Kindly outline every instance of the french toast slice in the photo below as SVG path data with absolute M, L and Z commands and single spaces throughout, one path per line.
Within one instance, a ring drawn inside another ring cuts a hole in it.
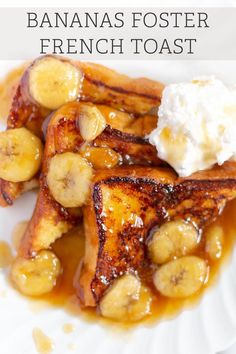
M 13 99 L 12 104 L 7 123 L 7 129 L 12 129 L 25 127 L 33 133 L 43 139 L 42 125 L 45 120 L 53 110 L 51 107 L 46 107 L 38 103 L 32 95 L 30 84 L 30 76 L 33 70 L 37 70 L 38 64 L 44 62 L 45 70 L 45 77 L 47 73 L 47 60 L 55 60 L 55 65 L 59 62 L 71 65 L 79 74 L 78 90 L 77 101 L 90 101 L 99 104 L 108 105 L 114 108 L 120 109 L 134 115 L 145 114 L 154 107 L 159 105 L 163 86 L 162 84 L 145 78 L 133 79 L 98 64 L 88 63 L 77 61 L 71 61 L 51 56 L 46 56 L 37 59 L 26 69 L 20 81 Z M 15 199 L 19 197 L 24 190 L 28 190 L 30 185 L 36 185 L 36 180 L 31 183 L 25 182 L 12 182 L 0 179 L 0 206 L 5 206 L 12 205 Z M 60 91 L 60 84 L 58 88 Z
M 58 238 L 74 226 L 81 218 L 81 214 L 78 209 L 72 208 L 66 208 L 56 202 L 51 193 L 47 184 L 47 176 L 51 159 L 57 154 L 68 152 L 80 153 L 85 143 L 80 132 L 79 122 L 81 115 L 81 111 L 85 106 L 88 113 L 90 108 L 99 107 L 108 120 L 109 111 L 115 113 L 113 108 L 96 106 L 91 103 L 72 102 L 67 104 L 62 107 L 52 116 L 47 129 L 47 133 L 40 184 L 40 188 L 36 205 L 34 212 L 21 244 L 19 253 L 25 257 L 29 257 L 35 254 L 39 250 L 47 248 Z M 138 136 L 115 129 L 108 124 L 101 134 L 88 144 L 91 147 L 107 147 L 112 149 L 120 155 L 121 159 L 119 163 L 124 165 L 137 163 L 140 165 L 158 165 L 162 163 L 157 157 L 156 150 L 144 137 Z M 118 122 L 122 112 L 116 111 Z M 156 120 L 156 116 L 149 116 L 149 120 Z
M 120 276 L 128 272 L 139 273 L 143 268 L 147 259 L 146 247 L 145 243 L 151 229 L 155 226 L 167 221 L 180 218 L 191 221 L 201 229 L 213 220 L 222 210 L 227 202 L 236 196 L 236 163 L 230 162 L 221 166 L 217 166 L 207 171 L 199 172 L 187 178 L 178 178 L 172 169 L 153 167 L 122 167 L 110 170 L 101 170 L 96 172 L 91 189 L 88 203 L 83 209 L 86 248 L 85 249 L 85 257 L 77 284 L 77 294 L 84 306 L 96 306 L 111 283 Z
M 31 72 L 39 62 L 45 61 L 45 67 L 47 64 L 47 60 L 52 59 L 63 63 L 68 63 L 76 68 L 80 74 L 79 88 L 78 97 L 74 100 L 79 101 L 85 101 L 108 106 L 133 114 L 146 114 L 152 109 L 160 104 L 161 96 L 164 86 L 159 82 L 144 78 L 140 78 L 134 79 L 98 64 L 77 61 L 73 61 L 53 56 L 45 56 L 37 59 L 32 63 L 26 69 L 20 81 L 13 99 L 12 104 L 7 123 L 7 128 L 12 129 L 24 126 L 37 135 L 42 137 L 41 127 L 44 120 L 54 109 L 45 107 L 34 99 L 31 93 L 29 76 Z

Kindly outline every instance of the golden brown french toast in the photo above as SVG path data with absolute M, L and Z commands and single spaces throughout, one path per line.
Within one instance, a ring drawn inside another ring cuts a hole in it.
M 123 112 L 115 111 L 112 108 L 96 106 L 90 103 L 84 103 L 75 102 L 66 104 L 62 107 L 52 116 L 47 129 L 47 133 L 40 184 L 40 188 L 34 213 L 25 234 L 20 251 L 21 255 L 26 256 L 30 256 L 42 249 L 48 248 L 50 244 L 74 226 L 81 218 L 81 214 L 75 206 L 66 207 L 56 201 L 48 186 L 48 177 L 51 162 L 55 156 L 63 156 L 64 153 L 74 153 L 75 157 L 81 156 L 93 166 L 94 170 L 104 167 L 110 168 L 121 164 L 158 165 L 162 163 L 157 157 L 155 148 L 148 143 L 144 137 L 122 132 L 113 128 L 109 125 L 104 126 L 104 130 L 90 141 L 85 141 L 81 134 L 81 128 L 83 131 L 82 120 L 86 127 L 85 134 L 92 133 L 87 126 L 86 119 L 89 119 L 89 123 L 93 126 L 90 118 L 94 118 L 105 119 L 105 124 L 109 119 L 109 114 L 115 112 L 117 121 L 122 118 Z M 80 176 L 76 176 L 80 184 L 77 189 L 84 188 Z M 151 120 L 156 120 L 155 116 L 145 116 Z M 55 186 L 57 176 L 53 176 L 53 183 Z M 104 154 L 109 150 L 109 155 L 104 157 Z M 111 159 L 115 154 L 116 160 Z M 61 189 L 66 188 L 62 184 Z M 61 164 L 60 169 L 64 169 Z
M 78 71 L 78 79 L 70 83 L 72 86 L 78 83 L 78 95 L 72 100 L 91 102 L 106 105 L 130 113 L 139 115 L 146 114 L 154 107 L 159 105 L 163 88 L 162 84 L 158 82 L 144 78 L 132 79 L 113 70 L 97 64 L 77 61 L 71 61 L 57 57 L 49 56 L 45 56 L 37 59 L 27 68 L 23 75 L 13 100 L 7 124 L 8 128 L 26 127 L 37 135 L 42 135 L 41 127 L 42 123 L 49 113 L 60 107 L 46 107 L 58 104 L 55 102 L 50 105 L 47 101 L 43 106 L 43 93 L 38 93 L 40 90 L 40 85 L 44 86 L 44 81 L 49 85 L 53 75 L 59 82 L 54 83 L 54 85 L 59 85 L 54 87 L 54 96 L 61 94 L 67 95 L 67 91 L 61 93 L 60 80 L 69 80 L 69 75 L 73 70 Z M 52 67 L 56 67 L 57 71 L 52 72 Z M 35 70 L 38 75 L 31 77 Z M 34 96 L 34 94 L 39 97 L 39 103 Z M 66 103 L 70 100 L 66 98 L 62 104 Z M 46 92 L 45 95 L 50 95 L 50 92 Z M 76 87 L 70 88 L 74 91 Z M 64 69 L 63 65 L 68 65 Z
M 84 307 L 91 307 L 102 316 L 115 321 L 136 322 L 158 312 L 160 317 L 169 305 L 176 311 L 188 298 L 188 303 L 202 293 L 225 255 L 232 246 L 235 233 L 235 221 L 229 226 L 236 207 L 235 200 L 222 212 L 227 202 L 236 197 L 236 163 L 231 159 L 221 166 L 216 165 L 208 170 L 200 171 L 186 178 L 180 178 L 168 164 L 171 160 L 166 144 L 167 158 L 163 155 L 164 162 L 158 158 L 162 150 L 158 143 L 159 129 L 166 122 L 160 121 L 156 131 L 158 111 L 161 119 L 166 115 L 168 121 L 168 101 L 165 108 L 165 95 L 160 111 L 158 106 L 163 85 L 144 79 L 133 80 L 95 64 L 75 62 L 51 56 L 46 56 L 33 62 L 22 77 L 8 122 L 8 129 L 0 135 L 0 204 L 9 204 L 25 190 L 40 182 L 37 202 L 30 223 L 24 223 L 21 234 L 14 235 L 18 255 L 12 262 L 10 274 L 12 283 L 22 294 L 35 297 L 50 293 L 61 298 L 76 293 L 78 302 Z M 182 139 L 186 142 L 184 133 L 164 134 L 167 142 L 174 142 L 173 155 L 177 143 Z M 212 166 L 219 158 L 211 160 L 214 149 L 208 149 L 200 144 L 204 151 L 204 160 L 210 158 L 208 166 Z M 203 167 L 196 164 L 194 171 Z
M 89 101 L 103 105 L 107 105 L 129 113 L 134 117 L 136 115 L 145 114 L 154 107 L 159 105 L 163 85 L 158 82 L 142 78 L 138 79 L 132 79 L 100 65 L 75 61 L 74 62 L 56 57 L 50 56 L 46 56 L 35 60 L 25 71 L 20 81 L 13 99 L 7 123 L 7 129 L 13 129 L 25 127 L 38 137 L 43 138 L 42 126 L 45 119 L 49 116 L 52 111 L 58 108 L 63 104 L 69 101 Z M 15 199 L 18 198 L 23 191 L 28 189 L 28 181 L 21 181 L 17 182 L 4 179 L 0 179 L 0 205 L 5 206 L 12 205 Z
M 78 284 L 77 293 L 82 303 L 86 306 L 96 306 L 108 288 L 115 279 L 126 273 L 138 273 L 145 265 L 147 258 L 146 240 L 151 229 L 155 226 L 174 219 L 190 220 L 201 229 L 214 219 L 222 210 L 227 202 L 236 196 L 236 164 L 229 162 L 220 167 L 216 166 L 210 170 L 197 173 L 187 178 L 178 178 L 172 170 L 166 168 L 142 167 L 119 167 L 115 169 L 97 171 L 90 192 L 89 201 L 83 209 L 86 244 L 85 256 Z

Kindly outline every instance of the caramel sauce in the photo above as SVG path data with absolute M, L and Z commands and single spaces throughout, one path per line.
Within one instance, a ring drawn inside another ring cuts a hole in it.
M 0 82 L 0 120 L 4 122 L 6 122 L 10 109 L 12 100 L 18 84 L 23 73 L 26 67 L 26 63 L 9 72 L 5 78 Z
M 69 323 L 67 323 L 63 325 L 63 332 L 67 334 L 72 333 L 75 329 L 74 325 Z
M 51 306 L 62 307 L 67 311 L 76 316 L 79 316 L 88 321 L 94 321 L 111 326 L 116 325 L 117 327 L 126 329 L 135 326 L 135 323 L 126 323 L 118 324 L 110 320 L 105 319 L 100 316 L 96 309 L 81 309 L 78 301 L 75 295 L 75 290 L 73 284 L 74 277 L 79 264 L 83 257 L 84 251 L 84 236 L 82 226 L 71 232 L 55 242 L 53 246 L 53 250 L 59 258 L 64 269 L 63 274 L 57 285 L 51 293 L 35 301 L 43 301 Z M 205 245 L 204 232 L 198 249 L 193 253 L 205 259 L 209 265 L 210 270 L 208 280 L 204 287 L 196 294 L 186 299 L 169 299 L 157 293 L 150 281 L 150 274 L 147 274 L 147 279 L 143 279 L 150 287 L 152 291 L 153 299 L 151 310 L 151 315 L 143 319 L 140 323 L 150 324 L 154 324 L 161 320 L 172 318 L 185 309 L 191 308 L 197 304 L 208 288 L 215 284 L 218 277 L 220 269 L 229 258 L 236 239 L 236 201 L 229 202 L 222 214 L 217 219 L 214 224 L 223 228 L 224 232 L 224 241 L 222 255 L 220 259 L 214 261 L 210 260 L 204 249 Z
M 13 259 L 13 255 L 12 254 L 11 249 L 7 242 L 4 241 L 0 241 L 0 268 L 4 268 L 10 265 Z
M 47 336 L 38 328 L 34 328 L 32 334 L 36 349 L 37 350 L 39 354 L 50 354 L 52 351 L 54 347 L 54 345 L 51 339 Z

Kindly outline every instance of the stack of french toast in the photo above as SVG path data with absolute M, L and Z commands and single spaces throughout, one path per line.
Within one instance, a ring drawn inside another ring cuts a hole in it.
M 27 190 L 39 187 L 37 200 L 33 214 L 21 241 L 17 257 L 12 269 L 13 282 L 24 293 L 23 275 L 30 261 L 29 273 L 45 261 L 44 277 L 49 277 L 54 283 L 43 286 L 37 277 L 34 284 L 37 290 L 27 291 L 29 295 L 47 292 L 54 286 L 60 273 L 60 262 L 51 251 L 52 244 L 69 231 L 83 223 L 85 235 L 85 255 L 75 282 L 76 293 L 83 306 L 98 307 L 103 316 L 120 320 L 127 316 L 135 321 L 150 312 L 150 290 L 144 276 L 153 280 L 156 291 L 170 297 L 188 296 L 200 289 L 207 277 L 207 262 L 201 260 L 194 253 L 204 229 L 216 219 L 228 201 L 236 197 L 236 163 L 230 162 L 194 174 L 186 178 L 180 178 L 168 164 L 158 158 L 156 148 L 149 143 L 147 137 L 157 125 L 157 109 L 160 104 L 163 87 L 161 83 L 142 78 L 132 79 L 97 64 L 73 61 L 52 56 L 46 56 L 35 60 L 25 71 L 14 95 L 7 123 L 7 130 L 0 135 L 0 204 L 4 207 L 9 206 Z M 159 254 L 163 245 L 160 241 L 160 233 L 163 227 L 163 236 L 171 240 L 171 247 L 180 247 L 181 240 L 173 240 L 181 233 L 188 238 L 182 250 L 166 248 Z M 179 276 L 168 275 L 171 270 L 166 267 L 182 259 L 182 264 L 177 264 Z M 188 278 L 188 272 L 195 274 L 197 281 Z M 164 283 L 169 276 L 172 291 Z M 184 282 L 188 282 L 188 287 L 184 287 Z

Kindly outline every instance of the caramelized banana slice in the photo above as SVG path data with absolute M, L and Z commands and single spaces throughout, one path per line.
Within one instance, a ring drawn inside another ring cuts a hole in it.
M 125 320 L 135 321 L 140 319 L 150 313 L 151 296 L 149 291 L 141 285 L 140 280 L 135 276 L 130 274 L 126 274 L 120 278 L 114 281 L 114 282 L 103 297 L 100 302 L 100 308 L 101 314 L 105 317 L 116 320 L 121 321 L 127 321 Z
M 145 317 L 151 313 L 151 308 L 152 298 L 150 290 L 146 287 L 142 285 L 141 286 L 138 300 L 133 302 L 129 307 L 128 320 L 131 321 L 136 321 L 140 320 Z
M 42 155 L 42 144 L 39 138 L 34 135 L 28 130 L 25 128 L 14 129 L 5 131 L 0 133 L 0 178 L 12 182 L 21 182 L 30 180 L 38 171 L 40 167 L 41 163 Z
M 62 60 L 55 57 L 47 56 L 34 62 L 29 71 L 29 90 L 31 95 L 36 102 L 46 108 L 53 110 L 68 102 L 74 101 L 79 95 L 80 86 L 82 78 L 82 74 L 79 69 L 68 61 Z
M 12 266 L 11 273 L 11 278 L 13 282 L 20 292 L 25 295 L 34 296 L 39 296 L 46 293 L 50 292 L 56 284 L 56 281 L 61 272 L 60 262 L 53 252 L 49 251 L 40 251 L 34 258 L 28 259 L 20 258 L 16 258 Z
M 95 169 L 112 168 L 116 166 L 118 163 L 122 161 L 122 158 L 120 154 L 116 152 L 112 149 L 103 147 L 86 147 L 82 149 L 81 148 L 80 154 L 85 158 L 92 164 Z
M 158 291 L 163 295 L 167 297 L 176 298 L 184 298 L 194 294 L 202 287 L 205 281 L 207 276 L 207 272 L 208 268 L 204 260 L 198 257 L 194 256 L 185 256 L 185 257 L 172 261 L 162 266 L 155 272 L 154 277 L 154 284 Z
M 183 220 L 177 220 L 175 221 L 171 221 L 164 224 L 156 231 L 154 233 L 148 245 L 149 253 L 150 257 L 154 263 L 161 264 L 166 262 L 170 260 L 174 257 L 180 257 L 188 254 L 196 248 L 198 244 L 199 240 L 199 235 L 197 229 L 190 223 L 188 223 Z
M 106 126 L 106 120 L 104 116 L 97 107 L 90 105 L 86 104 L 88 105 L 81 105 L 79 116 L 79 123 L 80 133 L 82 137 L 85 141 L 91 141 L 95 139 L 98 135 L 100 135 L 105 128 Z
M 220 258 L 222 254 L 223 245 L 224 239 L 224 235 L 222 227 L 215 225 L 211 225 L 207 230 L 205 235 L 206 239 L 206 242 L 205 249 L 209 256 L 212 260 L 216 260 Z
M 106 118 L 106 123 L 112 127 L 114 129 L 121 130 L 119 131 L 124 131 L 126 127 L 129 127 L 132 123 L 138 119 L 132 114 L 130 114 L 121 110 L 122 108 L 121 106 L 119 110 L 113 108 L 109 105 L 110 106 L 102 105 L 97 105 L 97 106 L 100 111 Z
M 82 206 L 85 202 L 88 195 L 90 183 L 92 178 L 92 168 L 85 159 L 82 158 L 79 154 L 68 152 L 62 154 L 56 155 L 52 158 L 49 165 L 49 169 L 47 177 L 47 183 L 52 194 L 56 201 L 63 206 L 68 208 L 73 207 L 78 207 Z

